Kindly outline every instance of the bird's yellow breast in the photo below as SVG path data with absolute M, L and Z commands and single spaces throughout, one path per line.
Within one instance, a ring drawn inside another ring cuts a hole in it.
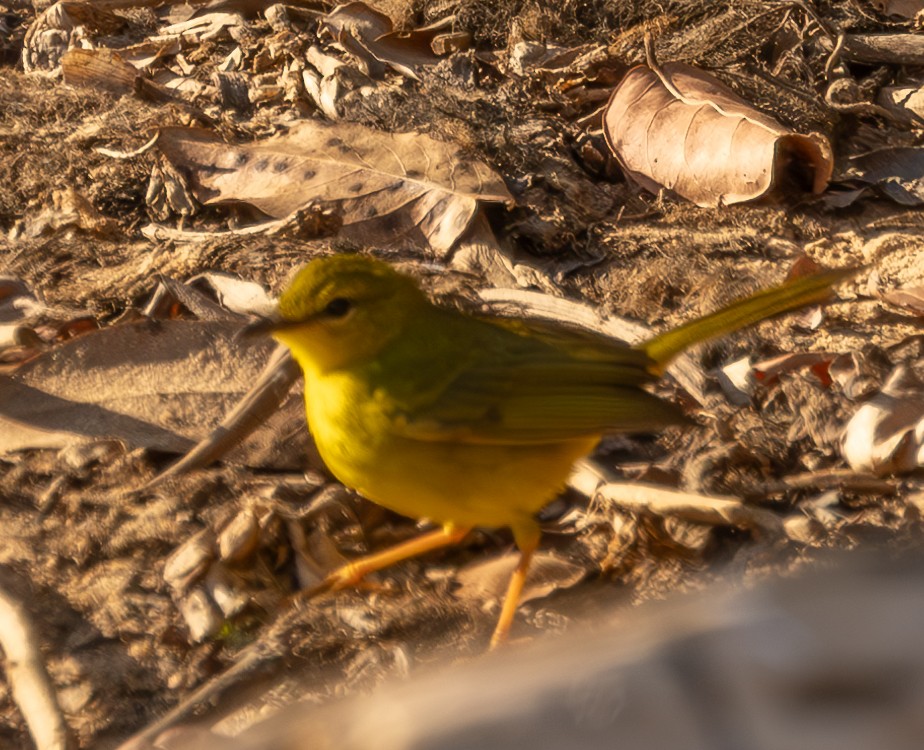
M 397 434 L 383 409 L 384 395 L 352 372 L 337 372 L 333 374 L 306 376 L 306 408 L 309 425 L 323 461 L 340 481 L 374 501 L 401 514 L 465 526 L 503 527 L 516 525 L 548 503 L 563 486 L 574 462 L 594 449 L 598 436 L 548 444 L 516 445 L 492 445 L 454 441 L 417 440 Z

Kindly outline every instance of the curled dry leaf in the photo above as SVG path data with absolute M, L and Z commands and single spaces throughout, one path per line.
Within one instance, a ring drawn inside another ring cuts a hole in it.
M 781 375 L 803 369 L 809 369 L 826 388 L 832 382 L 828 369 L 831 363 L 839 354 L 820 351 L 812 352 L 794 352 L 763 360 L 753 364 L 754 378 L 765 385 L 769 385 L 776 381 Z
M 53 343 L 64 341 L 98 328 L 98 322 L 94 317 L 79 309 L 51 307 L 36 298 L 27 285 L 15 278 L 0 276 L 0 371 L 7 372 L 14 370 L 23 362 L 34 357 Z
M 177 128 L 162 129 L 158 145 L 173 166 L 189 174 L 194 195 L 201 203 L 247 202 L 275 219 L 284 217 L 310 202 L 337 210 L 343 217 L 343 234 L 369 244 L 392 246 L 401 244 L 428 245 L 441 254 L 447 254 L 472 223 L 482 200 L 511 204 L 513 200 L 502 179 L 483 163 L 464 158 L 457 147 L 417 133 L 389 134 L 353 124 L 329 124 L 305 120 L 286 133 L 251 145 L 229 145 L 204 130 Z
M 153 81 L 127 61 L 117 52 L 106 49 L 71 48 L 61 58 L 61 69 L 66 84 L 107 91 L 116 96 L 134 95 L 143 100 L 158 103 L 177 103 L 196 119 L 209 123 L 209 118 L 197 108 L 183 101 L 181 95 L 191 100 L 196 95 L 204 96 L 213 94 L 214 90 L 189 79 L 179 79 L 168 70 L 158 71 Z M 189 85 L 184 87 L 186 81 Z
M 187 626 L 191 640 L 197 643 L 215 635 L 220 629 L 223 623 L 223 617 L 215 603 L 204 589 L 196 588 L 177 602 L 178 608 Z
M 832 379 L 828 371 L 831 363 L 838 355 L 834 353 L 818 351 L 814 352 L 793 352 L 751 363 L 750 357 L 740 358 L 718 369 L 715 373 L 717 380 L 728 398 L 734 405 L 747 405 L 759 384 L 765 387 L 774 385 L 782 375 L 801 370 L 808 370 L 826 387 L 831 384 Z
M 121 29 L 126 23 L 125 19 L 100 7 L 98 3 L 68 1 L 55 3 L 38 15 L 26 33 L 23 42 L 22 64 L 25 72 L 51 71 L 57 68 L 63 55 L 78 39 L 95 34 L 112 34 Z
M 186 540 L 169 555 L 164 564 L 163 575 L 164 580 L 178 593 L 183 593 L 194 583 L 202 578 L 208 571 L 215 557 L 216 541 L 212 531 L 204 530 Z
M 160 34 L 150 37 L 151 42 L 166 44 L 178 43 L 182 46 L 186 47 L 206 41 L 212 41 L 229 37 L 229 29 L 244 25 L 244 19 L 241 14 L 234 12 L 222 12 L 218 11 L 197 16 L 189 20 L 173 24 L 161 30 Z
M 246 507 L 232 519 L 222 530 L 217 539 L 220 558 L 226 562 L 239 563 L 247 560 L 257 548 L 260 540 L 260 531 L 257 517 L 252 509 Z
M 615 90 L 604 112 L 604 130 L 608 143 L 626 173 L 654 194 L 665 188 L 701 206 L 711 207 L 753 200 L 773 194 L 791 180 L 791 174 L 807 170 L 812 176 L 808 189 L 818 194 L 824 190 L 833 170 L 833 156 L 827 139 L 821 134 L 802 135 L 791 132 L 770 117 L 758 111 L 711 75 L 687 65 L 676 63 L 663 66 L 666 81 L 646 65 L 632 68 Z
M 867 471 L 879 476 L 908 473 L 924 465 L 924 385 L 907 366 L 901 365 L 894 370 L 880 391 L 860 407 L 847 424 L 841 439 L 842 454 L 855 471 Z
M 344 63 L 339 59 L 325 53 L 315 45 L 306 52 L 306 59 L 311 67 L 306 67 L 302 72 L 302 80 L 305 90 L 315 104 L 329 120 L 339 120 L 341 116 L 340 107 L 341 101 L 349 94 L 365 95 L 372 92 L 376 84 L 367 74 Z

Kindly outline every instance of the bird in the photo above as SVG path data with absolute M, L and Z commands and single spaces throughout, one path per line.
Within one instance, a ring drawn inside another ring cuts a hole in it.
M 407 517 L 428 519 L 438 527 L 418 537 L 347 563 L 329 574 L 310 594 L 335 591 L 357 584 L 364 576 L 406 559 L 461 542 L 473 528 L 508 528 L 520 553 L 490 643 L 493 649 L 507 640 L 532 559 L 540 543 L 540 527 L 535 515 L 562 490 L 575 462 L 591 453 L 603 435 L 613 432 L 650 432 L 689 421 L 681 408 L 644 390 L 663 375 L 668 364 L 690 346 L 806 305 L 827 301 L 833 286 L 858 272 L 856 268 L 830 270 L 784 282 L 632 346 L 596 334 L 516 320 L 477 316 L 431 302 L 415 279 L 383 261 L 361 253 L 317 257 L 298 270 L 280 295 L 275 315 L 254 326 L 287 347 L 303 372 L 306 421 L 323 462 L 340 482 L 377 504 Z

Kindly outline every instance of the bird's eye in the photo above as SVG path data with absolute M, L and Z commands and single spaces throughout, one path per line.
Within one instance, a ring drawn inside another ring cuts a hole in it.
M 347 299 L 342 297 L 338 297 L 329 302 L 324 309 L 325 314 L 333 318 L 341 318 L 351 311 L 352 303 Z

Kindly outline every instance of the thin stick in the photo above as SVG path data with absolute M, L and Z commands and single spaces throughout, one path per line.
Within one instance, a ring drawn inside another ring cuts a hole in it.
M 646 512 L 664 516 L 674 516 L 689 521 L 714 525 L 746 528 L 767 533 L 773 536 L 783 536 L 783 525 L 781 519 L 771 511 L 747 505 L 737 498 L 708 496 L 660 487 L 655 485 L 632 482 L 609 482 L 598 488 L 594 497 L 595 501 L 603 500 L 617 505 L 622 509 L 637 512 Z
M 76 746 L 62 714 L 50 679 L 45 667 L 31 621 L 23 604 L 6 591 L 0 589 L 0 646 L 6 658 L 6 673 L 12 689 L 13 698 L 27 725 L 38 750 L 70 750 Z

